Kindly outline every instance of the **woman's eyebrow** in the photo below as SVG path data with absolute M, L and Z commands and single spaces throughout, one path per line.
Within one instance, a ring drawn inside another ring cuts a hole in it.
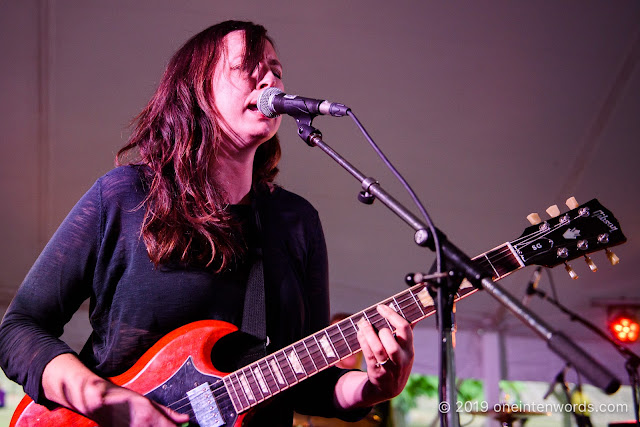
M 283 67 L 280 61 L 274 58 L 271 58 L 267 60 L 267 63 L 271 66 L 276 66 L 282 69 Z

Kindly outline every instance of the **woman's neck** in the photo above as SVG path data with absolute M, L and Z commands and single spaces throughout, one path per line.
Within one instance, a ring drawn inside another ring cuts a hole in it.
M 252 186 L 253 178 L 253 164 L 256 148 L 247 148 L 242 150 L 234 150 L 233 154 L 226 150 L 220 150 L 216 160 L 217 180 L 227 196 L 227 203 L 232 204 L 245 204 L 249 203 L 249 194 Z

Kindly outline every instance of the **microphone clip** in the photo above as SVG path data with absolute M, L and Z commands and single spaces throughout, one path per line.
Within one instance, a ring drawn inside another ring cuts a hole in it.
M 310 114 L 302 114 L 296 116 L 295 119 L 298 125 L 298 134 L 305 143 L 311 147 L 316 147 L 315 137 L 322 139 L 322 133 L 316 128 L 311 125 L 313 118 Z

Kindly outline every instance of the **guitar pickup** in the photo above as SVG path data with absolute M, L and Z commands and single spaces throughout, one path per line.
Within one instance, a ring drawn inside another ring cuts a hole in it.
M 196 418 L 200 427 L 217 427 L 225 425 L 225 422 L 219 409 L 209 383 L 205 382 L 199 386 L 187 392 L 187 394 Z

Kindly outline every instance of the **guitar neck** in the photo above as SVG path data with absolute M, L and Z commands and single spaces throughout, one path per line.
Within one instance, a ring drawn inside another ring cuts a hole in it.
M 242 413 L 280 392 L 360 351 L 360 347 L 357 337 L 357 323 L 363 318 L 370 323 L 378 330 L 385 328 L 394 329 L 377 311 L 376 306 L 382 304 L 390 307 L 412 324 L 417 323 L 435 312 L 435 307 L 426 285 L 420 284 L 412 287 L 324 329 L 310 336 L 269 355 L 226 376 L 223 380 L 237 412 Z M 525 266 L 509 242 L 487 252 L 476 257 L 473 260 L 493 275 L 495 281 Z M 466 297 L 477 290 L 465 279 L 460 287 L 456 300 Z

